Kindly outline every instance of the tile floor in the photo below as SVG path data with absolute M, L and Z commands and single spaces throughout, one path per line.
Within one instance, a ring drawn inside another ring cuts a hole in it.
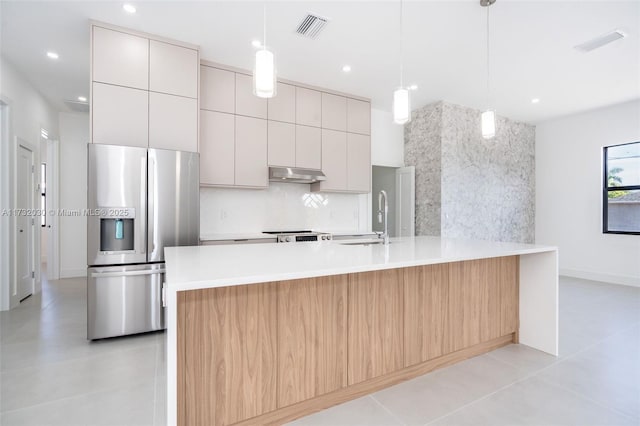
M 291 425 L 640 425 L 640 289 L 561 277 L 560 296 L 560 354 L 557 358 L 520 345 L 512 345 L 295 421 Z M 164 333 L 155 333 L 90 343 L 85 340 L 85 279 L 66 279 L 43 283 L 43 292 L 26 300 L 18 309 L 0 313 L 0 424 L 4 426 L 23 425 L 158 425 L 165 424 L 165 372 Z

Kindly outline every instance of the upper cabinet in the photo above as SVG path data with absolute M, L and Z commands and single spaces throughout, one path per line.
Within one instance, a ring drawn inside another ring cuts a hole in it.
M 370 102 L 325 90 L 301 86 L 290 82 L 278 82 L 276 96 L 268 99 L 259 98 L 253 94 L 253 77 L 245 71 L 203 61 L 200 68 L 200 127 L 201 185 L 246 188 L 268 188 L 268 167 L 273 166 L 323 170 L 327 180 L 310 186 L 312 191 L 356 193 L 369 193 L 371 188 Z
M 322 128 L 327 129 L 343 131 L 347 131 L 347 98 L 343 96 L 340 96 L 327 93 L 322 93 Z
M 321 127 L 322 101 L 322 96 L 320 91 L 300 87 L 296 87 L 296 124 L 317 127 Z
M 198 152 L 199 51 L 197 47 L 106 24 L 92 23 L 91 56 L 92 60 L 91 73 L 92 90 L 90 103 L 91 143 L 97 143 L 146 147 Z
M 292 85 L 278 82 L 277 85 L 277 96 L 268 99 L 268 119 L 278 121 L 290 123 L 295 123 L 296 115 L 296 87 Z
M 236 104 L 235 113 L 238 115 L 267 119 L 267 99 L 257 97 L 253 93 L 253 76 L 237 73 L 235 75 L 235 92 Z
M 371 112 L 370 102 L 347 98 L 347 131 L 353 133 L 357 133 L 366 135 L 370 135 L 371 121 L 370 122 Z
M 150 40 L 149 55 L 149 90 L 169 94 L 193 98 L 198 98 L 198 77 L 199 59 L 197 50 L 179 46 L 172 44 L 154 40 Z
M 148 91 L 94 82 L 92 86 L 92 138 L 94 143 L 143 147 L 148 147 L 148 103 L 149 95 Z
M 92 81 L 140 89 L 148 90 L 149 86 L 149 39 L 134 35 L 97 26 L 93 26 L 92 67 Z
M 200 73 L 200 108 L 205 110 L 229 113 L 233 114 L 235 111 L 235 72 L 202 65 Z
M 196 99 L 153 92 L 149 92 L 149 147 L 162 149 L 197 152 L 198 148 L 198 108 Z

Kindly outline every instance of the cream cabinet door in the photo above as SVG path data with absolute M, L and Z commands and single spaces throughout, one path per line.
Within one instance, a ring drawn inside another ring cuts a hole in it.
M 267 147 L 267 121 L 262 119 L 241 116 L 237 115 L 235 125 L 235 185 L 257 187 L 268 187 Z
M 371 110 L 370 103 L 365 101 L 356 100 L 356 99 L 347 98 L 347 132 L 369 135 L 370 133 L 371 121 L 370 123 Z
M 150 40 L 149 67 L 149 90 L 164 93 L 194 98 L 198 98 L 198 80 L 199 64 L 198 51 L 196 50 L 154 40 Z
M 277 83 L 277 96 L 268 99 L 268 119 L 290 123 L 295 123 L 296 103 L 295 94 L 296 90 L 295 86 L 282 83 Z
M 347 125 L 347 99 L 343 96 L 334 95 L 322 92 L 322 128 L 335 130 L 346 131 Z
M 322 104 L 321 92 L 296 86 L 296 124 L 317 127 L 321 127 L 321 102 Z
M 200 183 L 203 185 L 234 185 L 235 181 L 235 116 L 231 114 L 200 110 L 200 144 L 199 148 L 200 156 Z
M 200 108 L 213 111 L 231 113 L 235 113 L 235 72 L 202 65 L 200 73 L 200 80 L 201 84 L 200 91 Z
M 268 120 L 268 165 L 273 166 L 295 167 L 296 163 L 296 130 L 294 124 Z
M 371 164 L 370 141 L 370 137 L 365 135 L 347 133 L 347 187 L 349 191 L 368 193 L 371 189 Z
M 140 89 L 148 90 L 149 86 L 149 39 L 108 29 L 93 25 L 92 66 L 92 80 L 100 82 Z
M 257 97 L 253 93 L 253 76 L 237 73 L 236 72 L 235 85 L 236 106 L 235 110 L 236 114 L 246 116 L 260 118 L 267 118 L 267 99 Z
M 348 189 L 347 184 L 347 133 L 333 130 L 322 129 L 322 169 L 327 179 L 319 184 L 319 190 L 332 190 L 345 191 Z
M 155 148 L 194 152 L 198 152 L 198 116 L 197 99 L 183 97 L 153 92 L 149 92 L 149 148 Z
M 315 127 L 296 125 L 295 146 L 295 167 L 317 169 L 322 169 L 322 150 L 321 129 Z
M 148 147 L 148 116 L 149 104 L 148 91 L 98 83 L 93 83 L 92 116 L 92 142 L 105 144 Z

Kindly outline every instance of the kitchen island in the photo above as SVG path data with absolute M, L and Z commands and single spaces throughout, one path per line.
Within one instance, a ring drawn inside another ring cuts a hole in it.
M 426 237 L 392 239 L 390 245 L 350 245 L 348 241 L 166 248 L 165 252 L 167 268 L 165 292 L 167 311 L 167 338 L 168 424 L 278 424 L 326 408 L 516 341 L 557 356 L 558 345 L 558 291 L 557 248 L 546 246 Z

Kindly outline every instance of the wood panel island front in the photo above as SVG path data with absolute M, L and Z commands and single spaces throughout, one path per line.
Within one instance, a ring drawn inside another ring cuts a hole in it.
M 536 245 L 448 239 L 431 237 L 393 239 L 390 245 L 350 245 L 340 242 L 184 247 L 166 248 L 167 362 L 168 398 L 168 423 L 182 425 L 280 424 L 516 341 L 557 356 L 558 326 L 557 248 Z

